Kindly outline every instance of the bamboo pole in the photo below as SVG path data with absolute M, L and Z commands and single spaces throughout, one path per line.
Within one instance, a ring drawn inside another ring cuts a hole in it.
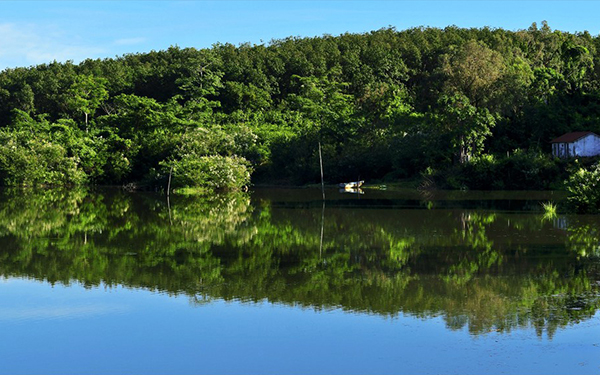
M 166 195 L 168 210 L 170 224 L 172 225 L 171 209 L 170 204 L 170 190 L 172 175 L 173 170 L 173 166 L 171 166 L 169 176 L 167 190 L 167 195 Z
M 173 166 L 171 166 L 169 176 L 167 190 L 167 198 L 170 194 L 170 190 L 172 175 L 173 170 Z
M 323 200 L 322 207 L 321 225 L 320 240 L 319 258 L 321 259 L 322 257 L 323 242 L 324 234 L 324 220 L 325 204 L 325 200 Z
M 322 157 L 321 144 L 320 140 L 318 144 L 319 146 L 319 152 L 320 166 L 321 178 L 322 192 L 322 196 L 323 202 L 325 199 L 324 180 L 323 166 Z

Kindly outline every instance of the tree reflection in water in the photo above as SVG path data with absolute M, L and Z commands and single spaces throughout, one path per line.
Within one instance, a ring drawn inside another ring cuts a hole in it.
M 542 214 L 473 209 L 447 208 L 421 204 L 422 208 L 384 207 L 362 201 L 359 206 L 335 200 L 324 206 L 319 200 L 278 198 L 277 192 L 254 195 L 239 193 L 200 197 L 172 197 L 168 207 L 164 197 L 151 194 L 104 190 L 92 192 L 83 190 L 4 190 L 0 199 L 1 274 L 5 277 L 23 277 L 68 285 L 75 281 L 89 287 L 100 285 L 133 287 L 185 295 L 198 304 L 214 299 L 275 302 L 318 309 L 340 308 L 352 312 L 395 316 L 401 313 L 422 317 L 443 316 L 450 330 L 467 328 L 473 334 L 533 327 L 540 336 L 545 332 L 551 337 L 557 328 L 592 317 L 598 308 L 600 222 L 597 217 L 574 216 L 548 220 Z

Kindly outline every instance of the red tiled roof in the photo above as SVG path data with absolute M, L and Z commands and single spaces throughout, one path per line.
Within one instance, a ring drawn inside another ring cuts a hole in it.
M 551 143 L 570 143 L 590 134 L 596 135 L 596 134 L 590 131 L 583 131 L 581 132 L 575 132 L 567 133 L 559 137 L 552 140 Z

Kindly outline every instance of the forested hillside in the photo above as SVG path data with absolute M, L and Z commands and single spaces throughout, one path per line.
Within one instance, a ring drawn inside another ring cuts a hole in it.
M 402 31 L 388 28 L 368 33 L 276 40 L 264 45 L 216 44 L 210 49 L 178 48 L 75 63 L 53 63 L 0 71 L 0 185 L 137 184 L 141 186 L 165 186 L 168 173 L 173 172 L 173 186 L 199 186 L 211 189 L 240 187 L 250 182 L 300 184 L 320 181 L 318 150 L 321 143 L 326 183 L 360 179 L 389 181 L 421 175 L 455 188 L 548 188 L 561 174 L 564 167 L 550 156 L 550 139 L 569 131 L 588 130 L 600 133 L 600 37 L 584 32 L 575 34 L 553 30 L 543 21 L 541 28 L 534 24 L 526 30 L 438 28 L 415 28 Z

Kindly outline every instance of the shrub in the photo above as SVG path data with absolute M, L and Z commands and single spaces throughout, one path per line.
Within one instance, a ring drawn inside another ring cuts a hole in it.
M 561 166 L 561 161 L 539 152 L 516 150 L 512 155 L 500 157 L 495 157 L 491 155 L 484 155 L 474 158 L 470 162 L 460 166 L 460 173 L 462 181 L 471 189 L 480 189 L 491 190 L 498 189 L 521 190 L 536 190 L 549 189 L 552 185 L 566 177 Z
M 52 185 L 56 186 L 75 185 L 81 185 L 87 183 L 87 175 L 80 167 L 78 157 L 69 157 L 65 148 L 57 144 L 36 139 L 24 140 L 17 134 L 4 133 L 0 137 L 4 146 L 0 150 L 0 184 L 7 186 L 31 186 Z
M 569 195 L 567 199 L 570 204 L 579 212 L 596 213 L 600 210 L 600 164 L 596 164 L 589 170 L 582 167 L 573 172 L 565 183 Z
M 198 157 L 192 154 L 185 155 L 180 159 L 171 163 L 163 162 L 162 167 L 163 175 L 168 174 L 172 165 L 173 169 L 172 187 L 195 187 L 206 188 L 210 190 L 236 190 L 250 183 L 251 170 L 250 165 L 244 158 L 236 156 L 223 156 L 219 155 L 203 156 Z
M 548 189 L 553 182 L 560 176 L 560 169 L 556 160 L 549 155 L 538 152 L 517 150 L 509 156 L 503 159 L 502 163 L 503 175 L 505 179 L 505 187 L 509 189 L 537 190 L 544 189 Z
M 472 158 L 470 162 L 463 167 L 464 176 L 463 177 L 470 189 L 483 189 L 487 190 L 496 188 L 500 189 L 504 188 L 505 181 L 502 175 L 501 166 L 497 158 L 494 155 L 484 154 L 480 156 Z

